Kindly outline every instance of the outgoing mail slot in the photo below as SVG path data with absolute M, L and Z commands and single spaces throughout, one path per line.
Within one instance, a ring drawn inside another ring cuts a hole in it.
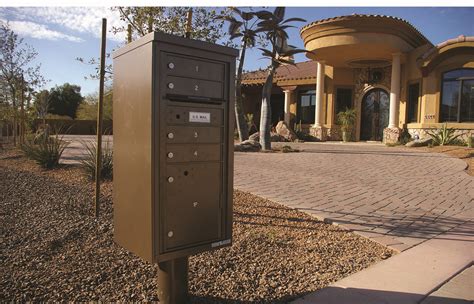
M 207 161 L 221 161 L 221 144 L 168 144 L 167 147 L 167 152 L 166 156 L 168 162 L 184 162 Z
M 167 143 L 220 143 L 222 140 L 222 129 L 219 127 L 200 127 L 178 126 L 168 126 L 165 136 Z
M 201 97 L 206 97 L 211 99 L 222 100 L 224 99 L 224 94 L 223 83 L 219 82 L 190 78 L 174 76 L 168 76 L 166 79 L 166 93 L 172 95 L 179 95 Z
M 224 79 L 225 65 L 221 63 L 213 62 L 206 60 L 199 59 L 194 57 L 186 57 L 178 55 L 172 54 L 166 54 L 165 58 L 166 66 L 165 70 L 168 75 L 183 76 L 198 79 L 211 80 L 220 82 Z
M 202 108 L 195 107 L 175 106 L 169 106 L 167 109 L 168 114 L 166 117 L 167 121 L 170 125 L 173 124 L 180 124 L 206 126 L 221 126 L 222 122 L 222 110 L 214 107 Z M 192 119 L 196 114 L 208 117 L 208 119 Z

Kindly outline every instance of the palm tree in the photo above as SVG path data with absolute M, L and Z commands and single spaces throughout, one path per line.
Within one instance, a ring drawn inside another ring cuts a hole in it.
M 236 76 L 235 85 L 236 94 L 235 111 L 238 134 L 241 142 L 248 139 L 249 133 L 247 123 L 244 116 L 243 108 L 241 87 L 243 68 L 247 48 L 251 48 L 255 46 L 259 30 L 256 27 L 258 20 L 254 12 L 248 12 L 242 11 L 234 7 L 230 7 L 232 15 L 220 16 L 219 18 L 229 22 L 229 26 L 228 30 L 231 40 L 238 38 L 240 38 L 240 50 L 239 63 Z
M 295 54 L 305 52 L 307 50 L 298 49 L 287 44 L 288 36 L 285 29 L 292 27 L 289 23 L 294 21 L 305 22 L 306 20 L 299 18 L 294 18 L 284 19 L 285 7 L 277 7 L 273 13 L 265 10 L 256 12 L 257 17 L 262 20 L 258 24 L 258 30 L 265 34 L 271 49 L 260 48 L 263 56 L 269 58 L 271 62 L 268 68 L 267 77 L 262 90 L 262 100 L 260 126 L 260 143 L 263 150 L 271 150 L 270 135 L 271 113 L 271 94 L 273 83 L 274 74 L 277 68 L 282 64 L 295 64 L 287 59 Z

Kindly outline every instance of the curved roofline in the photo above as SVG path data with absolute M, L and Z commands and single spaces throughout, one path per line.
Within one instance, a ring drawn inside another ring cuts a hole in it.
M 449 39 L 438 44 L 432 48 L 431 48 L 421 56 L 421 59 L 424 60 L 433 55 L 438 51 L 448 46 L 455 44 L 466 42 L 474 42 L 474 36 L 470 36 L 460 35 L 459 36 L 455 38 Z
M 300 31 L 300 37 L 304 31 L 316 25 L 320 25 L 327 24 L 334 22 L 348 20 L 353 20 L 359 18 L 384 19 L 389 20 L 394 20 L 401 23 L 405 24 L 423 39 L 427 44 L 433 45 L 418 29 L 409 22 L 401 18 L 392 16 L 372 14 L 354 14 L 350 15 L 346 15 L 333 17 L 314 21 L 302 27 Z

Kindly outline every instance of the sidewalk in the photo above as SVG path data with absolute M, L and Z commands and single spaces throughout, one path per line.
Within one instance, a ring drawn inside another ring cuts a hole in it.
M 474 272 L 472 266 L 474 258 L 474 236 L 463 232 L 473 230 L 474 222 L 469 222 L 466 227 L 459 227 L 403 252 L 385 261 L 379 263 L 360 272 L 334 283 L 328 287 L 305 296 L 292 302 L 296 304 L 314 303 L 323 304 L 408 304 L 414 303 L 429 304 L 452 304 L 471 303 L 474 299 Z

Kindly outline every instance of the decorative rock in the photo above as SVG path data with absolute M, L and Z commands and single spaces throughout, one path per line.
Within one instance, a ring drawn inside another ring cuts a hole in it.
M 426 137 L 428 138 L 424 138 L 415 140 L 409 142 L 404 146 L 409 147 L 418 147 L 427 146 L 430 144 L 432 144 L 433 140 L 431 137 Z
M 270 141 L 273 142 L 283 142 L 287 141 L 285 138 L 276 133 L 272 132 L 270 134 Z M 259 142 L 260 139 L 259 132 L 256 132 L 249 136 L 249 140 L 250 140 L 254 141 Z
M 254 140 L 249 139 L 244 141 L 239 144 L 234 145 L 234 151 L 241 152 L 257 152 L 261 150 L 261 146 L 259 142 Z
M 279 121 L 276 127 L 275 126 L 276 133 L 282 137 L 287 141 L 291 141 L 292 142 L 298 139 L 298 138 L 295 132 L 291 129 L 288 126 L 284 121 Z
M 258 143 L 259 139 L 259 132 L 256 132 L 254 133 L 249 136 L 249 140 L 257 141 Z

